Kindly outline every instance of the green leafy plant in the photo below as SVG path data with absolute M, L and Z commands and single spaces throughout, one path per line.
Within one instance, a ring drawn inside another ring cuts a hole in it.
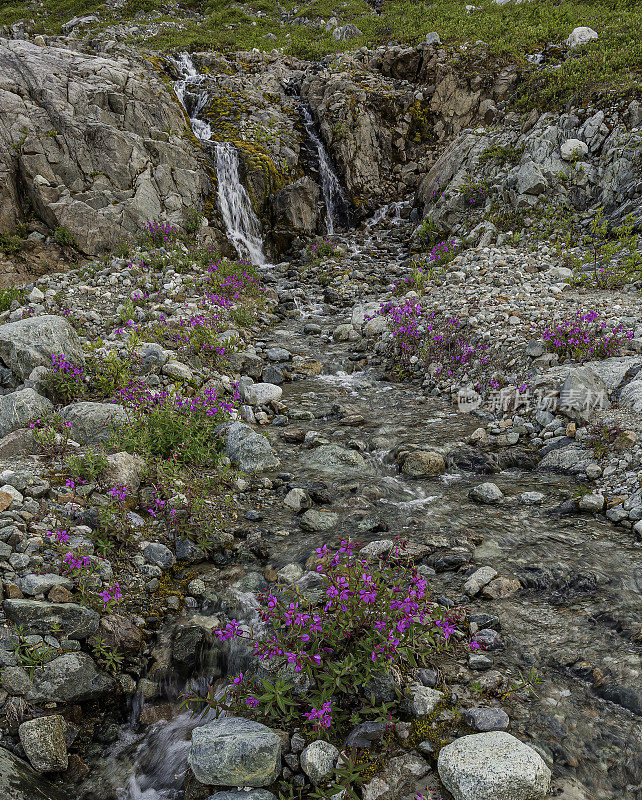
M 123 657 L 118 651 L 107 644 L 101 636 L 93 636 L 90 642 L 93 654 L 96 659 L 105 670 L 114 676 L 118 675 L 122 669 Z
M 59 226 L 54 229 L 54 241 L 61 246 L 72 247 L 76 246 L 75 240 L 72 234 L 68 228 L 64 226 Z
M 618 288 L 626 284 L 642 279 L 642 251 L 639 246 L 639 236 L 635 230 L 636 223 L 633 215 L 629 215 L 619 227 L 610 226 L 601 206 L 591 220 L 589 233 L 582 238 L 582 243 L 587 251 L 582 267 L 575 270 L 573 285 L 602 289 Z
M 16 301 L 21 305 L 26 302 L 26 290 L 21 287 L 12 287 L 0 290 L 0 313 L 9 310 L 13 302 Z
M 87 482 L 94 482 L 105 470 L 110 464 L 104 451 L 92 448 L 88 448 L 84 453 L 69 455 L 65 461 L 65 466 L 69 473 L 76 479 Z

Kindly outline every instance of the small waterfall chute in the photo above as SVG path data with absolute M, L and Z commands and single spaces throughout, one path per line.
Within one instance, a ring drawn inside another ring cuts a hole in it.
M 320 137 L 316 132 L 313 118 L 309 108 L 304 104 L 301 109 L 305 129 L 316 151 L 319 164 L 319 172 L 326 213 L 326 229 L 328 234 L 333 234 L 335 230 L 335 222 L 345 226 L 349 220 L 350 201 L 348 199 L 330 158 Z
M 257 265 L 265 264 L 266 260 L 263 250 L 260 222 L 252 207 L 249 195 L 240 179 L 238 151 L 232 143 L 212 141 L 213 133 L 210 124 L 199 116 L 207 103 L 208 97 L 206 91 L 200 87 L 205 77 L 198 73 L 189 54 L 183 53 L 173 61 L 181 77 L 175 83 L 175 92 L 189 118 L 194 135 L 202 142 L 212 142 L 215 147 L 218 188 L 218 199 L 228 238 L 241 259 L 246 259 Z

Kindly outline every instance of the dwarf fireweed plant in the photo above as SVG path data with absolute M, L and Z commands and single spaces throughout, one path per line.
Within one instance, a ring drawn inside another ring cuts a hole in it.
M 68 421 L 64 421 L 59 415 L 55 414 L 43 419 L 37 419 L 29 423 L 29 428 L 32 430 L 35 441 L 44 456 L 52 458 L 64 456 L 68 450 L 71 433 L 72 423 Z
M 620 226 L 610 226 L 604 215 L 604 208 L 599 208 L 591 221 L 589 231 L 581 240 L 585 248 L 584 263 L 575 270 L 573 284 L 577 286 L 602 289 L 618 288 L 642 278 L 642 251 L 639 246 L 639 236 L 636 232 L 636 222 L 633 215 L 628 215 Z
M 140 244 L 158 246 L 163 246 L 177 241 L 181 236 L 181 231 L 176 227 L 167 222 L 157 221 L 146 221 Z
M 458 192 L 463 199 L 467 207 L 475 208 L 484 205 L 490 193 L 490 189 L 488 185 L 485 181 L 479 182 L 472 182 L 469 177 L 465 183 L 459 187 Z
M 119 445 L 152 458 L 169 459 L 178 464 L 197 465 L 216 463 L 220 448 L 217 427 L 230 419 L 239 398 L 238 393 L 232 398 L 220 398 L 214 389 L 206 389 L 191 398 L 171 391 L 152 391 L 140 381 L 131 383 L 119 393 L 128 415 L 128 422 L 119 429 L 118 436 Z
M 575 316 L 561 322 L 554 326 L 545 326 L 541 331 L 541 335 L 544 340 L 549 351 L 556 353 L 560 360 L 569 359 L 582 363 L 586 361 L 602 359 L 618 355 L 629 340 L 633 338 L 633 332 L 624 330 L 623 325 L 610 326 L 604 321 L 600 321 L 598 311 L 583 312 L 578 310 Z
M 147 511 L 153 522 L 175 539 L 183 538 L 191 540 L 207 554 L 224 546 L 226 536 L 224 528 L 232 513 L 229 490 L 231 483 L 224 469 L 218 469 L 214 476 L 204 475 L 199 471 L 176 467 L 172 463 L 156 461 L 149 479 L 151 486 Z
M 473 369 L 486 366 L 489 361 L 486 345 L 472 343 L 464 333 L 460 320 L 445 313 L 427 310 L 418 302 L 410 297 L 399 301 L 392 301 L 382 304 L 378 313 L 386 318 L 392 338 L 394 353 L 405 368 L 420 362 L 428 369 L 433 377 L 456 378 Z
M 457 244 L 454 240 L 437 242 L 425 256 L 413 259 L 411 275 L 405 278 L 395 285 L 395 293 L 401 294 L 413 289 L 423 291 L 426 286 L 437 281 L 441 277 L 445 266 L 453 260 L 458 252 Z
M 223 305 L 219 300 L 223 298 L 234 301 L 238 300 L 243 296 L 248 296 L 260 298 L 264 290 L 259 279 L 256 267 L 249 262 L 243 261 L 232 261 L 225 259 L 211 261 L 206 267 L 205 285 L 207 297 L 211 303 Z
M 67 404 L 83 396 L 86 390 L 84 369 L 82 365 L 76 365 L 61 354 L 51 354 L 52 364 L 43 382 L 44 393 L 50 397 L 54 402 Z
M 375 704 L 373 682 L 390 672 L 404 672 L 425 664 L 438 652 L 444 650 L 454 629 L 452 608 L 448 613 L 431 599 L 427 581 L 404 555 L 403 544 L 396 544 L 389 553 L 373 561 L 359 555 L 358 545 L 344 540 L 336 552 L 330 552 L 326 546 L 317 549 L 318 588 L 303 594 L 294 586 L 280 586 L 260 597 L 262 629 L 255 632 L 233 619 L 215 633 L 221 641 L 244 640 L 252 646 L 259 667 L 250 674 L 240 674 L 231 679 L 223 698 L 218 700 L 211 694 L 204 701 L 211 707 L 282 724 L 303 724 L 319 737 L 339 740 L 351 726 L 365 719 L 388 722 L 401 701 Z M 188 698 L 187 703 L 203 703 L 203 697 Z

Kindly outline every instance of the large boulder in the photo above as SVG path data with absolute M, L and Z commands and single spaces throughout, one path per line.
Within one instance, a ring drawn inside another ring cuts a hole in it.
M 438 758 L 438 770 L 441 781 L 456 800 L 541 800 L 546 797 L 550 788 L 551 773 L 539 754 L 508 733 L 497 731 L 463 736 L 441 749 Z
M 114 685 L 113 679 L 107 675 L 98 671 L 93 660 L 88 654 L 81 652 L 73 652 L 59 656 L 35 671 L 33 679 L 33 686 L 26 695 L 27 700 L 33 702 L 59 702 L 71 704 L 103 698 L 113 691 Z
M 225 452 L 235 466 L 246 472 L 255 472 L 273 469 L 279 466 L 279 460 L 272 449 L 269 440 L 264 436 L 254 431 L 248 426 L 240 422 L 233 422 L 227 428 L 225 434 Z
M 608 388 L 605 382 L 591 367 L 585 365 L 569 371 L 560 389 L 559 408 L 568 417 L 580 422 L 587 422 L 595 415 L 596 411 L 611 407 L 608 395 Z
M 271 729 L 255 721 L 234 717 L 226 717 L 217 719 L 193 730 L 188 759 L 189 764 L 197 780 L 207 785 L 220 786 L 241 786 L 262 787 L 271 784 L 277 777 L 281 764 L 281 740 Z
M 8 394 L 0 397 L 0 436 L 3 437 L 15 430 L 23 427 L 26 423 L 49 415 L 53 410 L 53 404 L 46 398 L 40 395 L 33 389 L 29 388 Z
M 80 402 L 64 407 L 60 413 L 62 419 L 71 423 L 71 435 L 74 440 L 82 444 L 96 444 L 107 441 L 118 426 L 127 423 L 127 415 L 123 406 L 116 404 L 92 402 Z
M 0 748 L 0 797 L 4 800 L 68 800 L 69 796 L 68 792 L 54 785 L 40 775 L 29 765 L 4 748 Z
M 52 228 L 65 227 L 83 252 L 94 253 L 107 248 L 115 241 L 139 233 L 147 220 L 166 216 L 179 222 L 183 208 L 199 208 L 211 188 L 200 149 L 192 137 L 184 136 L 185 117 L 173 94 L 150 63 L 130 57 L 97 55 L 55 46 L 41 47 L 28 40 L 1 40 L 0 45 L 0 119 L 0 231 L 12 230 L 23 218 L 22 209 L 30 207 Z
M 44 636 L 50 634 L 55 625 L 66 637 L 74 639 L 84 639 L 90 636 L 97 630 L 99 623 L 99 616 L 97 612 L 89 608 L 73 603 L 54 603 L 23 599 L 6 599 L 3 603 L 3 608 L 7 618 L 15 624 L 23 627 L 27 633 Z
M 0 358 L 21 380 L 25 380 L 36 367 L 41 366 L 52 367 L 52 355 L 62 355 L 76 365 L 83 365 L 85 360 L 78 334 L 65 318 L 53 315 L 42 315 L 0 325 Z
M 318 220 L 318 206 L 320 195 L 319 187 L 311 177 L 306 176 L 282 189 L 271 198 L 272 212 L 276 225 L 294 233 L 312 234 L 316 228 Z
M 318 446 L 306 460 L 306 467 L 315 471 L 340 477 L 370 476 L 374 474 L 374 469 L 358 451 L 347 449 L 335 444 Z

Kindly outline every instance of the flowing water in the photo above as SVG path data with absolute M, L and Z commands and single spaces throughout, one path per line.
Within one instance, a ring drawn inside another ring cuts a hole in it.
M 235 146 L 229 142 L 213 142 L 218 185 L 218 200 L 226 230 L 227 236 L 241 259 L 246 259 L 257 265 L 265 264 L 266 260 L 264 253 L 260 222 L 252 208 L 249 195 L 240 178 L 238 153 Z M 207 90 L 203 85 L 207 77 L 198 73 L 189 55 L 183 52 L 174 62 L 180 74 L 179 80 L 175 82 L 175 92 L 189 117 L 194 135 L 205 144 L 211 142 L 213 133 L 208 122 L 198 117 L 207 104 L 208 98 Z
M 327 307 L 321 286 L 308 277 L 306 284 L 268 266 L 266 278 L 278 289 L 303 290 L 285 309 L 283 323 L 262 333 L 266 344 L 320 361 L 322 374 L 283 384 L 283 402 L 299 416 L 289 421 L 287 429 L 271 428 L 271 439 L 281 461 L 280 470 L 292 474 L 290 484 L 308 489 L 321 480 L 329 490 L 330 509 L 340 515 L 337 527 L 324 533 L 302 533 L 297 517 L 284 509 L 281 493 L 269 491 L 248 495 L 248 507 L 260 512 L 256 521 L 245 523 L 245 535 L 257 536 L 275 569 L 293 562 L 303 564 L 317 546 L 351 536 L 362 542 L 402 536 L 428 552 L 424 563 L 436 570 L 430 579 L 436 596 L 458 603 L 471 603 L 461 592 L 465 577 L 458 572 L 459 564 L 490 565 L 502 575 L 518 578 L 524 589 L 509 599 L 474 601 L 471 609 L 499 616 L 505 649 L 493 655 L 496 667 L 517 676 L 534 668 L 542 680 L 525 702 L 515 698 L 502 702 L 511 719 L 510 732 L 536 746 L 552 762 L 556 785 L 565 787 L 564 800 L 642 800 L 642 728 L 634 700 L 642 695 L 641 627 L 642 587 L 642 549 L 630 532 L 591 515 L 563 516 L 556 510 L 575 488 L 573 479 L 542 472 L 513 469 L 491 476 L 453 469 L 435 479 L 411 479 L 397 471 L 393 449 L 424 444 L 444 452 L 463 446 L 466 438 L 481 422 L 474 414 L 462 414 L 439 398 L 426 397 L 418 386 L 382 381 L 375 367 L 369 366 L 358 342 L 334 342 L 332 332 L 337 325 L 350 320 L 351 308 Z M 126 728 L 103 773 L 109 785 L 120 788 L 119 800 L 180 800 L 190 732 L 198 721 L 184 714 L 172 695 L 173 719 L 142 731 L 133 723 Z M 345 240 L 346 269 L 375 269 L 383 262 L 386 278 L 401 259 L 399 227 L 380 232 L 379 250 L 375 254 L 371 229 Z M 312 447 L 286 433 L 295 428 L 363 454 L 366 471 L 349 473 L 339 467 L 311 467 Z M 222 610 L 249 624 L 256 620 L 256 606 L 240 580 L 235 589 L 223 588 Z M 467 497 L 470 487 L 488 480 L 496 482 L 508 499 L 500 506 L 477 505 Z M 227 660 L 230 672 L 242 668 L 244 653 L 236 652 Z M 521 496 L 526 491 L 544 495 L 540 504 L 530 506 Z M 211 663 L 206 660 L 200 672 L 203 678 L 214 676 Z M 310 323 L 320 326 L 322 334 L 304 332 Z M 249 565 L 250 574 L 260 579 L 260 565 Z M 205 564 L 199 571 L 205 580 L 210 568 Z M 182 623 L 195 611 L 184 610 Z
M 335 233 L 335 223 L 343 227 L 349 222 L 349 202 L 329 156 L 319 135 L 316 130 L 313 118 L 309 108 L 304 103 L 301 108 L 305 129 L 316 150 L 319 166 L 319 172 L 326 213 L 326 232 L 331 235 Z

